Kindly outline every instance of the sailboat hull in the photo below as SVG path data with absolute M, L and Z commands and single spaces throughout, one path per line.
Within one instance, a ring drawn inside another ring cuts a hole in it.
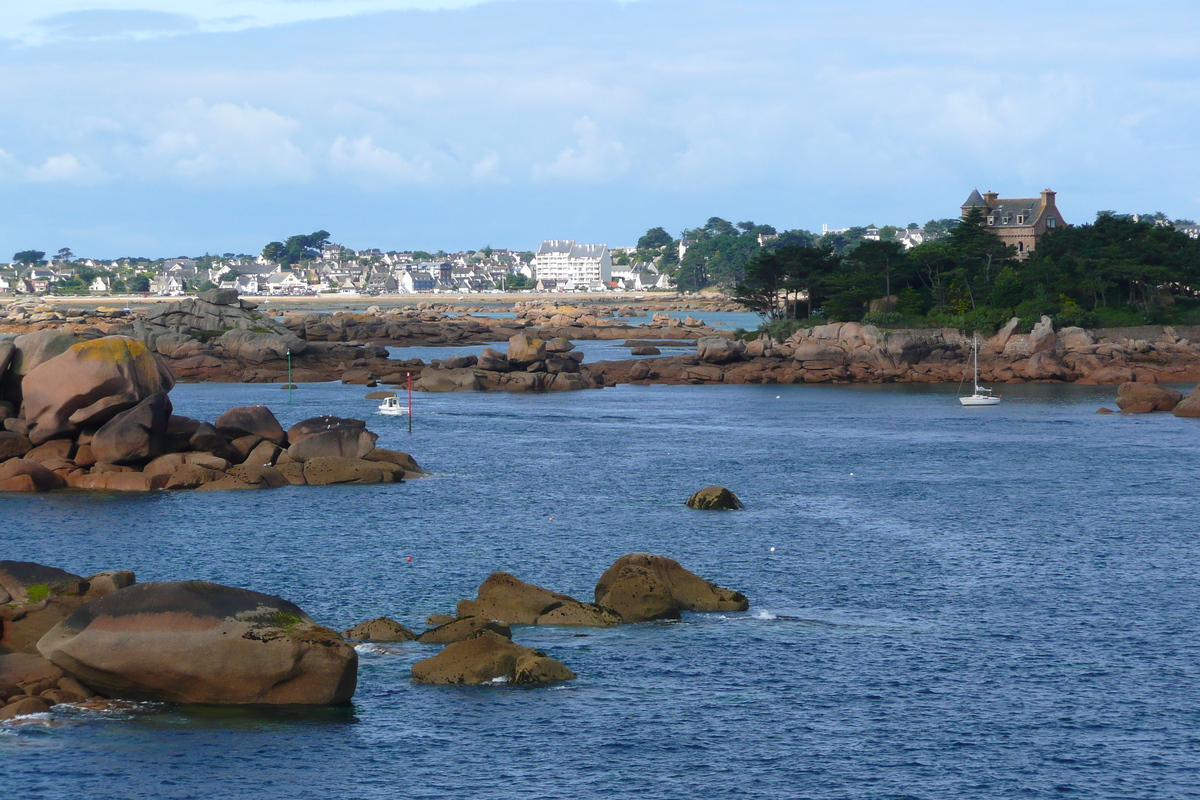
M 1001 398 L 997 397 L 976 395 L 976 396 L 959 397 L 959 401 L 964 406 L 988 406 L 997 405 L 1001 402 Z

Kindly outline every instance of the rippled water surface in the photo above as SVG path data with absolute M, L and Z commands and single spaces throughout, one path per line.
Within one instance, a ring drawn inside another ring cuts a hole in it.
M 949 387 L 631 387 L 549 395 L 418 395 L 414 433 L 402 418 L 369 417 L 384 446 L 411 451 L 435 476 L 397 486 L 286 489 L 267 492 L 0 498 L 2 557 L 43 562 L 85 574 L 108 568 L 134 568 L 142 580 L 201 578 L 283 595 L 334 628 L 384 614 L 417 628 L 429 612 L 448 611 L 496 569 L 587 600 L 599 573 L 624 552 L 655 551 L 751 598 L 751 611 L 596 631 L 517 628 L 515 638 L 566 662 L 580 679 L 549 689 L 422 687 L 409 682 L 409 666 L 437 649 L 415 644 L 364 648 L 355 703 L 347 709 L 214 710 L 147 707 L 105 717 L 76 713 L 0 728 L 0 787 L 19 797 L 708 798 L 1156 798 L 1200 796 L 1200 615 L 1196 423 L 1162 414 L 1128 418 L 1093 415 L 1114 394 L 1111 388 L 1011 386 L 1001 407 L 962 410 Z M 272 385 L 180 385 L 172 394 L 178 413 L 211 419 L 230 405 L 267 402 L 287 425 L 312 414 L 372 415 L 362 387 L 303 385 L 292 398 Z M 690 491 L 715 482 L 734 488 L 748 507 L 735 513 L 693 512 L 682 506 Z

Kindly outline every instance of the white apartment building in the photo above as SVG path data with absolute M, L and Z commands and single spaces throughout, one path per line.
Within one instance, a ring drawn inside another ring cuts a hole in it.
M 543 242 L 533 264 L 534 274 L 538 280 L 553 280 L 558 286 L 570 289 L 605 288 L 612 278 L 612 257 L 606 245 L 581 245 L 572 240 L 548 240 Z

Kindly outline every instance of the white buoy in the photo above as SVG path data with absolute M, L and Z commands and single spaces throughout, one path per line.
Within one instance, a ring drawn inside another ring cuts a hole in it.
M 775 547 L 773 546 L 771 547 L 770 548 L 770 552 L 775 552 Z

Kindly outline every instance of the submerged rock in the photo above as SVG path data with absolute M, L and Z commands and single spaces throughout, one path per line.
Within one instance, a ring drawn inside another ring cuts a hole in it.
M 511 639 L 511 630 L 507 624 L 480 617 L 473 616 L 456 619 L 426 631 L 418 637 L 418 641 L 429 644 L 448 644 L 464 640 L 482 630 L 487 630 L 500 636 Z
M 548 657 L 542 652 L 521 646 L 489 630 L 480 630 L 465 640 L 449 645 L 438 655 L 419 661 L 412 666 L 412 675 L 416 682 L 434 684 L 481 684 L 499 680 L 512 685 L 541 685 L 575 679 L 576 675 L 562 663 Z
M 342 636 L 349 640 L 380 642 L 384 643 L 413 641 L 417 639 L 416 633 L 392 619 L 384 617 L 374 619 L 362 622 L 342 632 Z

